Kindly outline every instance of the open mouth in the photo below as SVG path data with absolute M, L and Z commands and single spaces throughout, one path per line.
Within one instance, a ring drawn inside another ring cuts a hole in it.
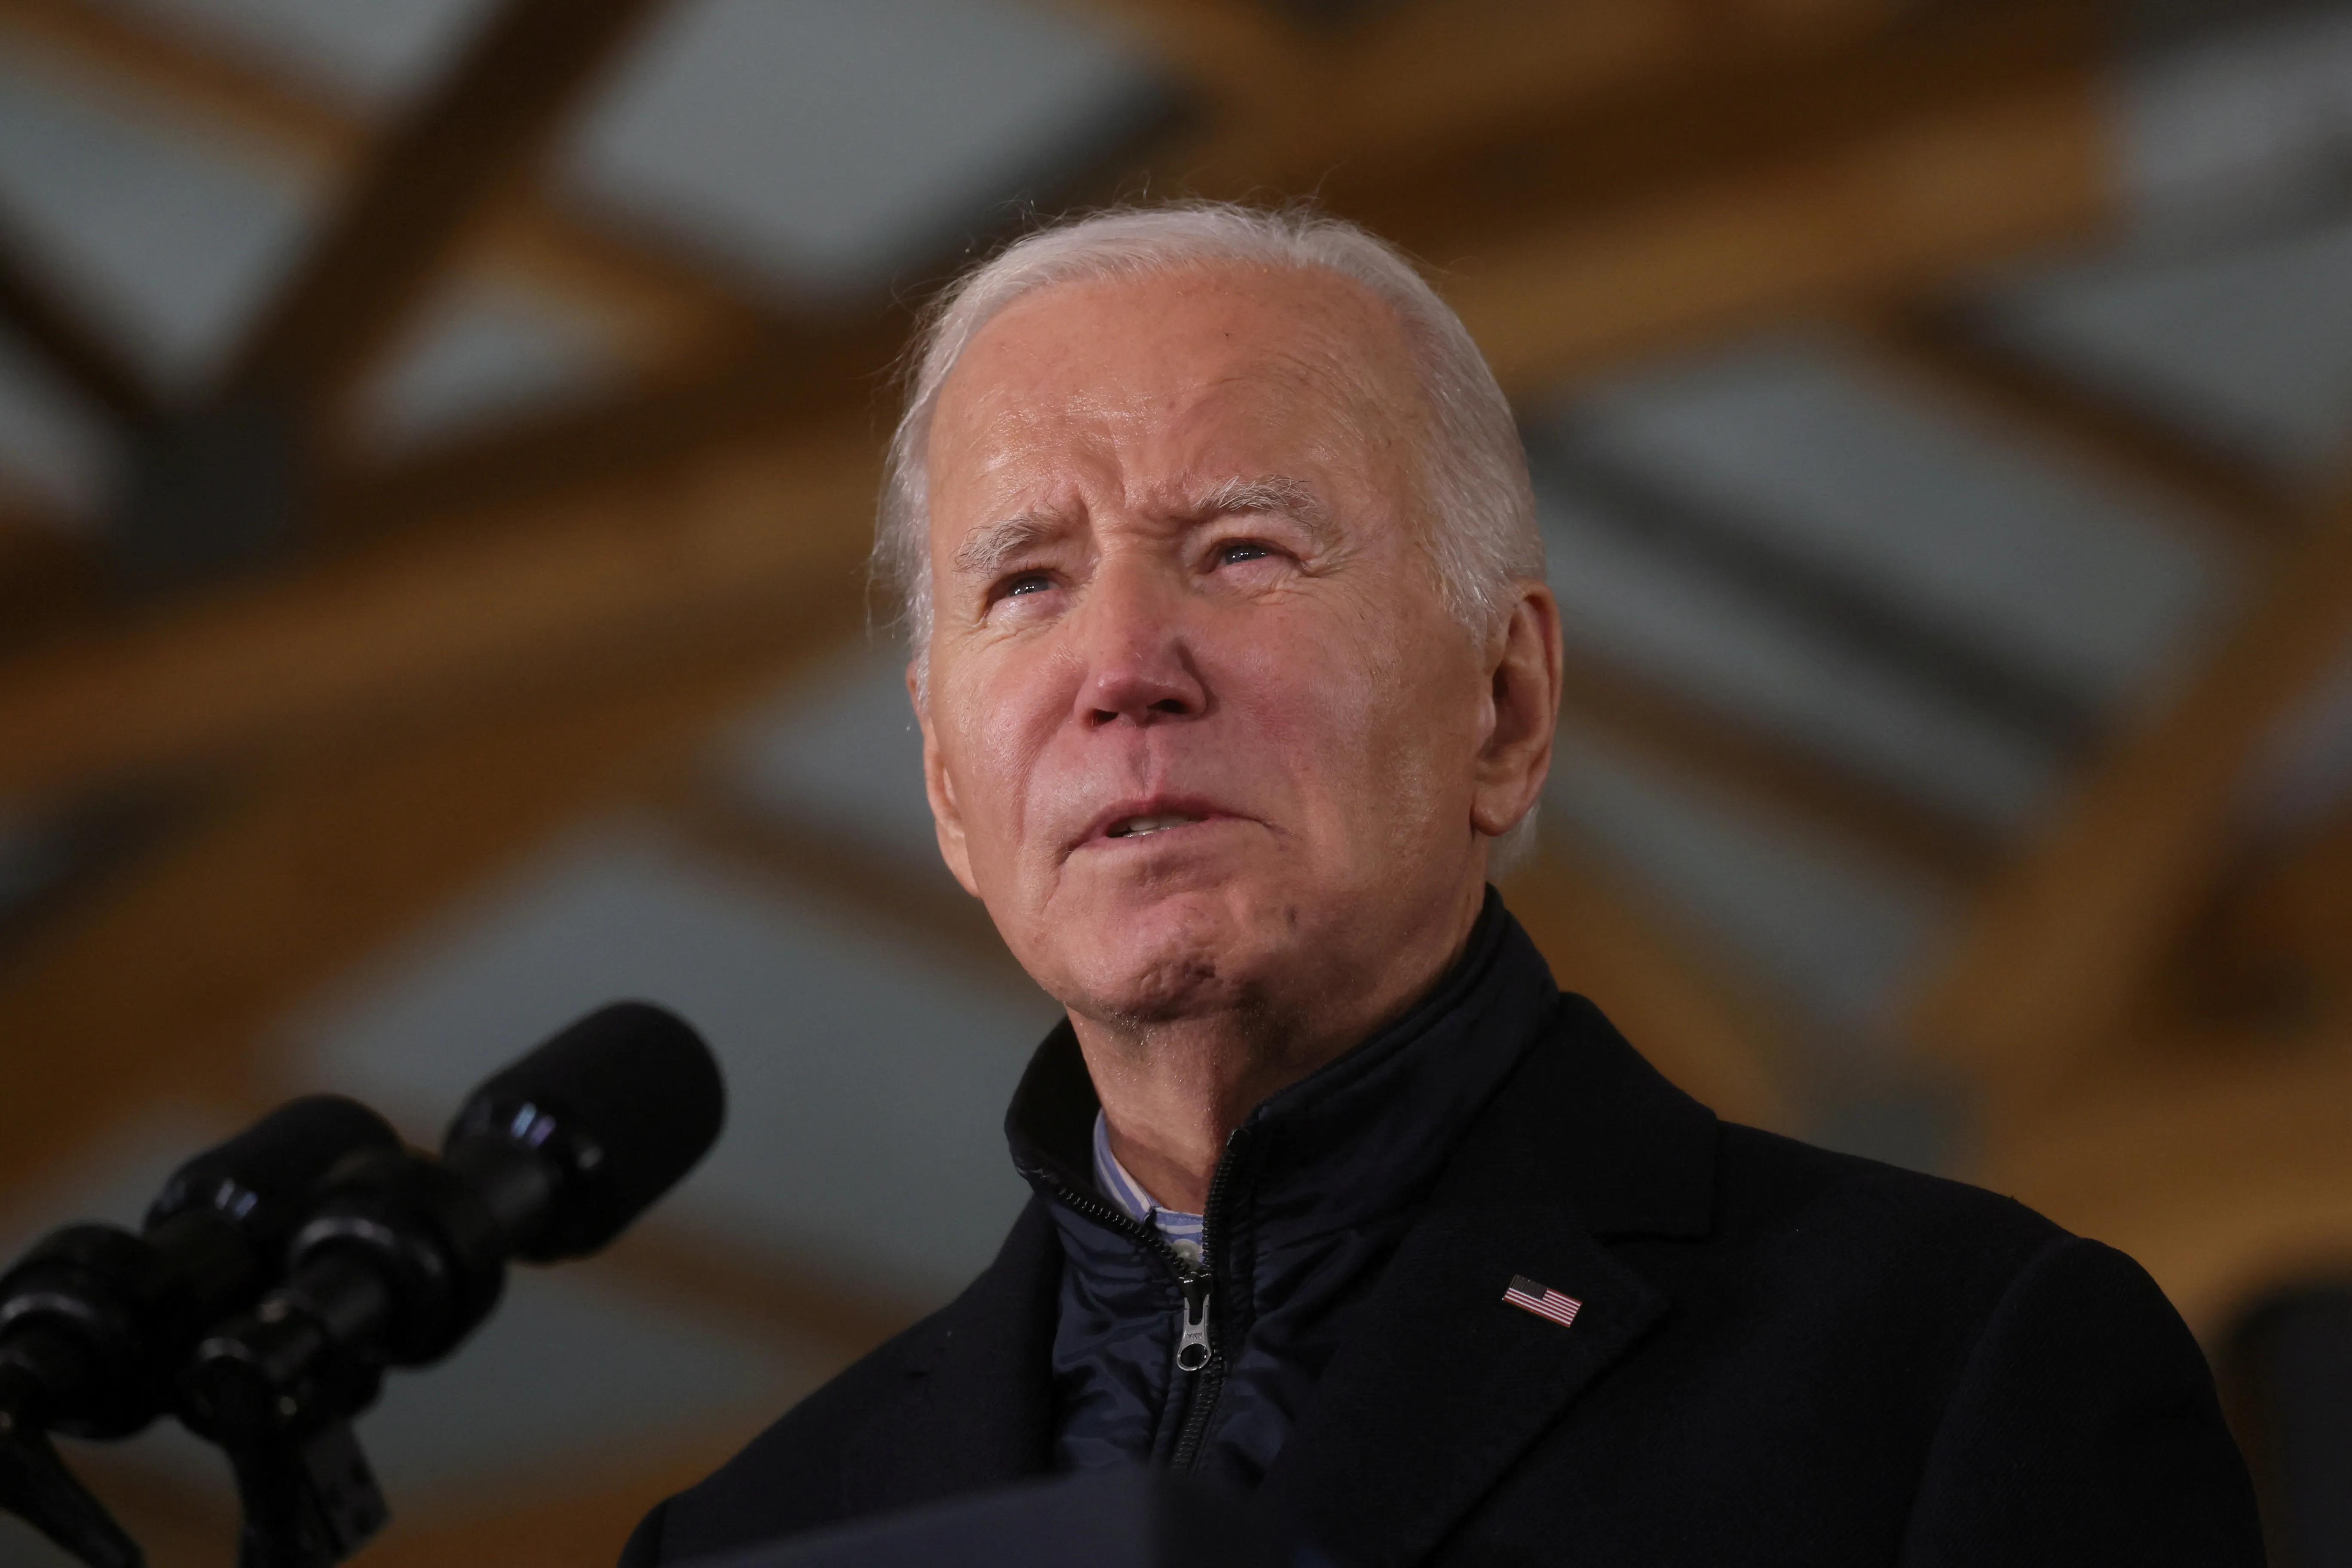
M 1106 831 L 1106 837 L 1113 838 L 1129 838 L 1143 837 L 1202 820 L 1200 816 L 1178 813 L 1161 813 L 1127 817 L 1112 824 Z

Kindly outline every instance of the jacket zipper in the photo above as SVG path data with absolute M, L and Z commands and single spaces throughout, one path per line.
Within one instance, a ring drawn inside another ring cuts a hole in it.
M 1208 1424 L 1223 1389 L 1226 1365 L 1223 1347 L 1216 1342 L 1212 1314 L 1215 1282 L 1213 1243 L 1229 1173 L 1244 1133 L 1239 1128 L 1228 1136 L 1225 1153 L 1213 1174 L 1204 1212 L 1200 1261 L 1188 1259 L 1153 1226 L 1057 1180 L 1054 1184 L 1061 1200 L 1073 1209 L 1155 1250 L 1171 1269 L 1181 1292 L 1176 1367 L 1196 1380 L 1169 1468 L 1177 1473 L 1189 1473 L 1196 1465 Z
M 1213 1243 L 1220 1235 L 1223 1195 L 1246 1133 L 1238 1127 L 1228 1135 L 1224 1152 L 1214 1172 L 1204 1208 L 1201 1264 L 1191 1279 L 1178 1276 L 1186 1299 L 1176 1364 L 1196 1379 L 1184 1420 L 1170 1460 L 1171 1470 L 1189 1474 L 1196 1466 L 1209 1424 L 1222 1393 L 1227 1369 L 1223 1348 L 1215 1342 L 1211 1313 L 1217 1253 Z M 1203 1352 L 1188 1367 L 1185 1357 L 1191 1349 Z
M 1180 1277 L 1179 1283 L 1184 1298 L 1181 1310 L 1180 1337 L 1175 1360 L 1178 1369 L 1190 1373 L 1204 1370 L 1214 1350 L 1208 1315 L 1212 1281 L 1205 1270 Z

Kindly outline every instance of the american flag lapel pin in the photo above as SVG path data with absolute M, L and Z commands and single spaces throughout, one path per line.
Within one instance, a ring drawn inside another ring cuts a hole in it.
M 1502 1298 L 1505 1302 L 1565 1326 L 1571 1325 L 1580 1308 L 1580 1300 L 1522 1277 L 1514 1276 Z

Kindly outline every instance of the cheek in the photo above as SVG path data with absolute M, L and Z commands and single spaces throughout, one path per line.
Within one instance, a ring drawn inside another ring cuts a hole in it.
M 1307 798 L 1304 804 L 1324 830 L 1351 839 L 1378 841 L 1412 834 L 1416 826 L 1447 815 L 1456 796 L 1468 799 L 1470 735 L 1465 714 L 1475 700 L 1449 648 L 1433 656 L 1425 638 L 1397 636 L 1393 619 L 1369 615 L 1295 625 L 1255 643 L 1237 668 L 1234 689 L 1257 694 L 1245 701 L 1270 750 Z
M 1017 845 L 1028 795 L 1035 782 L 1041 757 L 1076 694 L 1066 674 L 1054 660 L 1034 658 L 982 656 L 958 670 L 938 693 L 938 710 L 956 714 L 945 760 L 976 859 L 993 860 L 997 850 Z

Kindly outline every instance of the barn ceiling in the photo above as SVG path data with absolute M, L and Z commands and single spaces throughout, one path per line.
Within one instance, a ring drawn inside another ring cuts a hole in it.
M 597 1264 L 530 1281 L 450 1370 L 402 1383 L 363 1428 L 404 1520 L 383 1560 L 453 1561 L 523 1536 L 580 1551 L 984 1262 L 1020 1195 L 995 1128 L 1014 1073 L 1053 1013 L 937 861 L 897 649 L 859 572 L 892 361 L 919 291 L 1036 214 L 1128 195 L 1315 193 L 1427 260 L 1520 407 L 1571 651 L 1567 721 L 1536 863 L 1508 890 L 1568 984 L 1592 991 L 1669 1072 L 1734 1117 L 2002 1186 L 2132 1247 L 2210 1332 L 2279 1256 L 2344 1240 L 2352 1172 L 2291 1113 L 2351 1085 L 2352 934 L 2305 910 L 2352 803 L 2352 564 L 2342 482 L 2352 406 L 2352 15 L 2340 5 L 2101 6 L 2053 0 L 1713 0 L 1700 6 L 1418 0 L 1307 7 L 1217 0 L 0 0 L 0 1001 L 23 1025 L 22 1090 L 0 1105 L 0 1241 L 70 1214 L 128 1219 L 180 1154 L 299 1088 L 362 1093 L 422 1137 L 488 1067 L 614 994 L 670 1001 L 710 1034 L 734 1094 L 728 1138 L 647 1233 Z M 206 1455 L 168 1434 L 91 1461 L 167 1542 L 208 1539 L 226 1504 Z M 2128 1204 L 2085 1170 L 2233 1173 L 2239 1209 L 2288 1215 L 2259 1246 L 2197 1230 L 2151 1173 Z M 55 1560 L 0 1520 L 0 1566 Z

